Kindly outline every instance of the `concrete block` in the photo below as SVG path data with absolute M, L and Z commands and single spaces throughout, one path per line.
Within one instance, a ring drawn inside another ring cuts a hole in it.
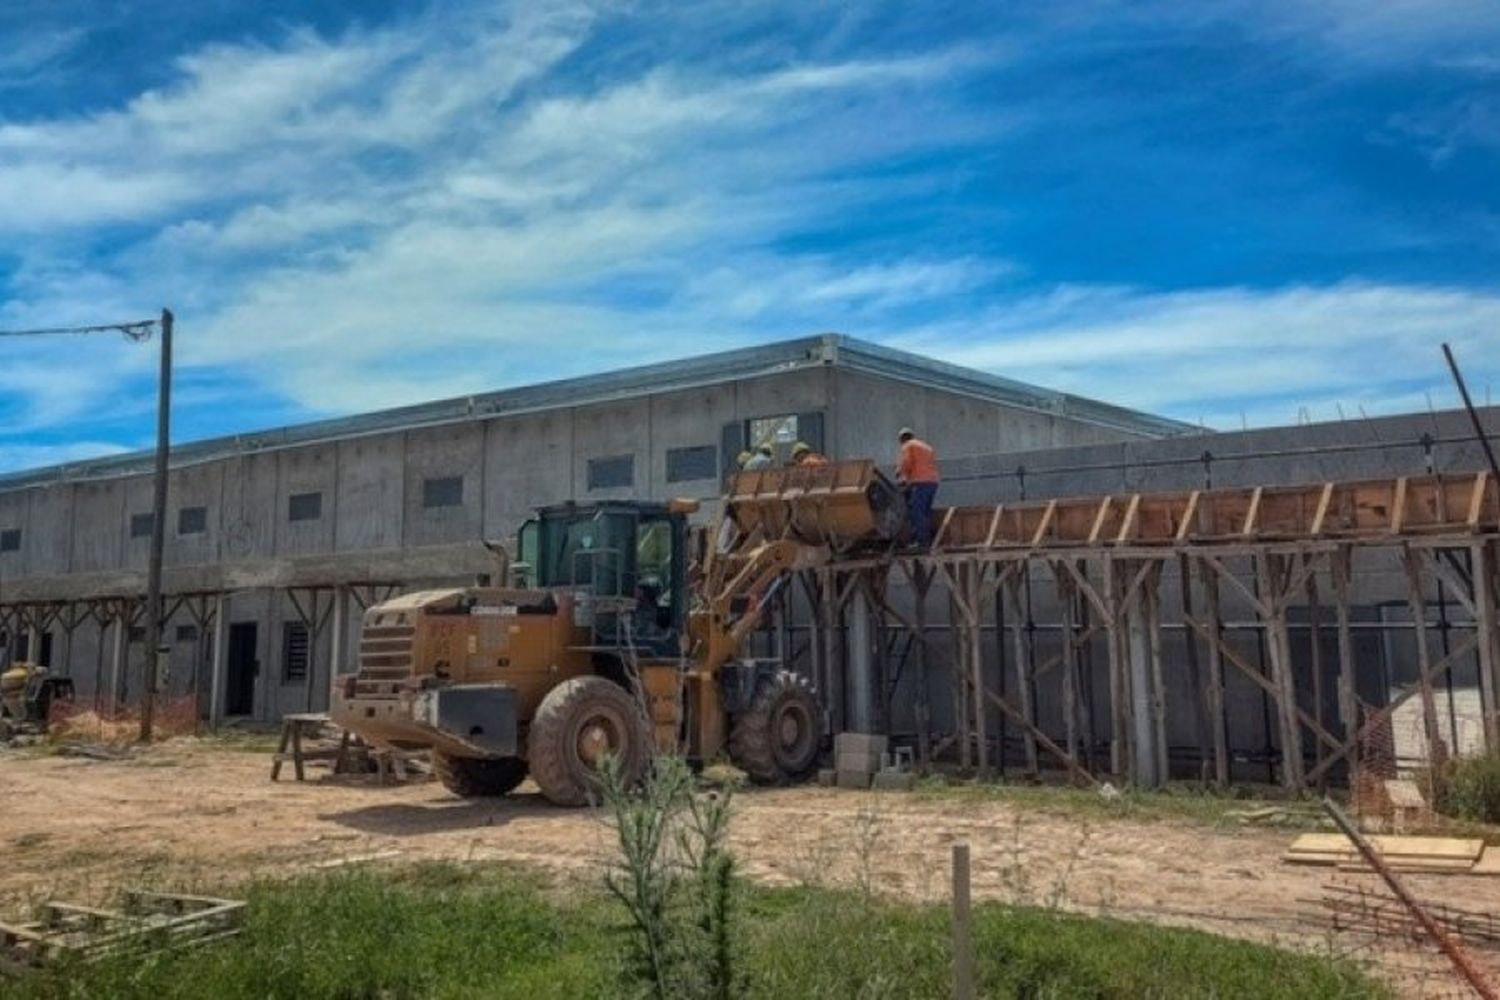
M 871 775 L 882 768 L 882 754 L 878 752 L 843 750 L 835 752 L 835 769 L 842 771 L 860 771 Z
M 860 771 L 851 771 L 837 770 L 836 775 L 836 784 L 839 788 L 862 790 L 869 789 L 871 782 L 871 774 Z
M 836 782 L 836 772 L 832 769 L 820 769 L 817 773 L 817 785 L 825 787 L 833 787 Z
M 888 736 L 882 735 L 847 732 L 835 735 L 834 746 L 836 755 L 841 755 L 847 752 L 872 754 L 877 758 L 888 749 Z
M 878 790 L 910 791 L 916 786 L 916 773 L 888 770 L 876 773 L 873 778 L 873 787 Z

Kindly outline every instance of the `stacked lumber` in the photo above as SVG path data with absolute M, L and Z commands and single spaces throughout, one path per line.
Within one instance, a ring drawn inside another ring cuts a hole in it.
M 1405 873 L 1455 873 L 1500 874 L 1500 856 L 1485 859 L 1486 864 L 1476 865 L 1486 853 L 1483 840 L 1475 838 L 1459 838 L 1376 835 L 1367 838 L 1393 871 Z M 1343 871 L 1366 872 L 1371 870 L 1350 840 L 1341 833 L 1313 833 L 1299 835 L 1282 858 L 1288 863 L 1336 867 Z

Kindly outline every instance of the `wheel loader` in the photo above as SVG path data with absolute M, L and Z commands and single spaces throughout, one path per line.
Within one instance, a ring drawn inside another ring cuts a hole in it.
M 521 530 L 499 585 L 415 591 L 370 607 L 362 618 L 358 671 L 336 681 L 331 710 L 333 721 L 377 746 L 431 749 L 435 773 L 448 789 L 462 796 L 503 795 L 530 775 L 549 801 L 570 806 L 588 803 L 599 763 L 611 755 L 627 778 L 640 775 L 654 752 L 678 753 L 700 763 L 727 756 L 757 784 L 803 779 L 816 765 L 824 734 L 823 711 L 809 684 L 778 662 L 750 659 L 743 653 L 773 594 L 791 571 L 819 566 L 835 552 L 892 543 L 904 528 L 899 493 L 870 461 L 741 472 L 732 478 L 720 525 L 690 528 L 696 501 L 567 503 L 542 508 Z
M 45 732 L 50 717 L 52 704 L 56 701 L 70 701 L 74 696 L 74 685 L 71 678 L 50 676 L 46 666 L 17 660 L 7 667 L 0 664 L 0 743 L 8 742 L 19 734 Z

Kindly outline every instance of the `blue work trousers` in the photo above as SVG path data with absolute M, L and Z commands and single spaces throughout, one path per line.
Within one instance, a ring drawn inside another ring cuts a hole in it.
M 933 538 L 932 509 L 938 487 L 938 483 L 923 482 L 907 484 L 906 490 L 909 525 L 914 543 L 923 548 L 930 548 Z

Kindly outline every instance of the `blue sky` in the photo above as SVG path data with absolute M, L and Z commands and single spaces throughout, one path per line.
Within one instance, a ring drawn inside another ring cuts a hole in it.
M 1454 405 L 1437 345 L 1452 341 L 1479 397 L 1500 388 L 1500 23 L 1491 0 L 1038 4 L 526 2 L 462 3 L 11 0 L 0 20 L 0 328 L 138 318 L 170 304 L 179 316 L 179 441 L 833 330 L 1219 428 Z M 152 434 L 154 351 L 110 338 L 41 341 L 0 338 L 0 471 L 144 446 Z

